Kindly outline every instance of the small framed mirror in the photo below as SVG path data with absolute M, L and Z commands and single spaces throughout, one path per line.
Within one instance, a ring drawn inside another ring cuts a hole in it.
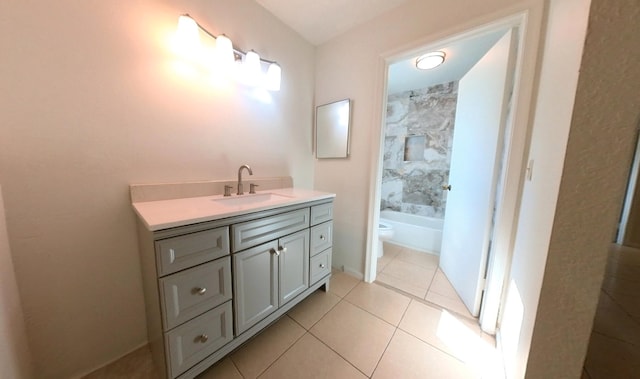
M 318 159 L 327 158 L 347 158 L 350 153 L 350 135 L 351 113 L 351 99 L 346 99 L 323 105 L 317 106 L 316 111 L 316 156 Z

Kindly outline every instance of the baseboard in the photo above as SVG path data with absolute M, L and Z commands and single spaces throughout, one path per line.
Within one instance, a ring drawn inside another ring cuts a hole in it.
M 130 350 L 126 353 L 121 355 L 120 356 L 109 361 L 99 366 L 84 372 L 85 373 L 74 375 L 70 378 L 72 379 L 78 379 L 82 378 L 116 362 L 128 355 L 149 344 L 146 340 L 144 342 L 140 344 L 136 347 Z

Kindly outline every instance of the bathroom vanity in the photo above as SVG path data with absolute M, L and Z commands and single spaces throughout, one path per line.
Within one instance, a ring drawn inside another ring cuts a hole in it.
M 202 372 L 283 315 L 290 309 L 320 287 L 328 289 L 331 272 L 333 194 L 288 188 L 240 196 L 210 196 L 154 201 L 134 202 L 133 206 L 139 217 L 138 229 L 147 318 L 148 336 L 155 364 L 162 378 L 191 378 Z

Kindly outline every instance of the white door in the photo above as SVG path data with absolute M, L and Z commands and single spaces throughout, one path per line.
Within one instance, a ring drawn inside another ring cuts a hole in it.
M 449 181 L 451 188 L 447 195 L 440 263 L 441 268 L 471 313 L 475 316 L 479 314 L 487 260 L 494 208 L 496 184 L 499 173 L 503 139 L 502 132 L 512 85 L 513 69 L 515 62 L 515 31 L 509 30 L 459 82 L 458 96 Z

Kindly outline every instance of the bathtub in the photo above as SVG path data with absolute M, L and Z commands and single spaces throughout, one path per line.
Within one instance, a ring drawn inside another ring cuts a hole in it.
M 394 230 L 394 235 L 389 242 L 412 249 L 439 255 L 441 249 L 442 237 L 443 220 L 439 219 L 410 214 L 388 210 L 380 211 L 380 221 L 390 224 Z

